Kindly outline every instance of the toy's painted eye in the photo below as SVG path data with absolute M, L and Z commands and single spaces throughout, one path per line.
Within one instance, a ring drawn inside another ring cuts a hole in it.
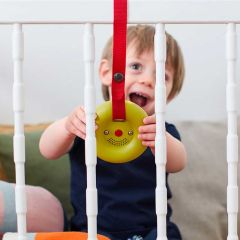
M 133 131 L 131 129 L 128 133 L 128 135 L 132 136 L 133 135 Z
M 104 130 L 104 135 L 108 135 L 109 133 L 109 131 L 108 130 Z

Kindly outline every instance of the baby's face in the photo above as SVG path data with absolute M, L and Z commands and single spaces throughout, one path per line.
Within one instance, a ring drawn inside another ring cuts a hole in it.
M 154 103 L 155 95 L 154 90 L 156 78 L 156 70 L 154 58 L 154 54 L 152 51 L 144 52 L 139 56 L 135 53 L 135 47 L 131 45 L 127 48 L 126 59 L 126 65 L 125 88 L 125 93 L 126 99 L 131 101 L 135 103 L 141 107 L 146 111 L 148 115 L 152 115 L 154 112 Z M 166 88 L 166 94 L 167 100 L 173 86 L 173 69 L 166 68 L 165 74 Z

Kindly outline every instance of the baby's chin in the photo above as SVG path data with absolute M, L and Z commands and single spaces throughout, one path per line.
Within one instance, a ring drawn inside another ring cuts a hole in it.
M 154 114 L 155 112 L 155 105 L 154 101 L 150 101 L 146 104 L 147 105 L 143 107 L 143 108 L 147 114 L 149 116 Z
M 150 116 L 154 114 L 154 108 L 153 108 L 149 106 L 145 106 L 144 108 L 143 106 L 143 110 L 148 114 L 146 115 Z

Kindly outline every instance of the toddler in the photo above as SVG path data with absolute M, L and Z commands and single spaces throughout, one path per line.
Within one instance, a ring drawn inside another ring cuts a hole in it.
M 114 240 L 139 239 L 156 239 L 156 228 L 157 220 L 155 210 L 156 171 L 154 155 L 156 151 L 155 147 L 156 121 L 154 109 L 155 100 L 154 91 L 156 75 L 154 56 L 154 27 L 146 25 L 128 26 L 127 35 L 126 72 L 125 79 L 125 98 L 135 103 L 144 109 L 148 115 L 143 121 L 143 125 L 139 129 L 139 138 L 147 149 L 141 156 L 131 162 L 118 164 L 111 163 L 98 159 L 97 164 L 98 214 L 98 232 Z M 46 129 L 40 140 L 40 151 L 47 159 L 56 159 L 68 152 L 71 164 L 71 198 L 74 210 L 74 215 L 71 220 L 71 231 L 87 231 L 86 202 L 86 182 L 85 149 L 86 126 L 84 107 L 80 106 L 67 116 L 55 122 Z M 181 51 L 176 41 L 171 35 L 167 34 L 167 56 L 165 81 L 166 79 L 166 95 L 168 104 L 180 91 L 183 83 L 184 73 L 184 65 Z M 181 171 L 186 163 L 186 153 L 177 130 L 173 124 L 166 123 L 167 158 L 166 171 L 166 180 L 169 173 Z M 111 99 L 112 68 L 112 37 L 104 48 L 99 68 L 99 76 L 102 82 L 103 95 L 105 100 Z M 168 203 L 167 224 L 167 236 L 169 240 L 180 240 L 181 236 L 178 228 L 170 219 L 172 210 Z M 168 183 L 167 184 L 167 192 L 168 200 L 172 195 Z

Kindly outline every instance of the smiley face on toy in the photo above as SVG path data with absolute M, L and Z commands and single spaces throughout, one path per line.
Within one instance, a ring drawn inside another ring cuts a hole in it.
M 100 159 L 113 163 L 122 163 L 127 162 L 133 160 L 143 153 L 146 148 L 141 143 L 138 138 L 138 127 L 143 124 L 143 118 L 147 116 L 144 110 L 137 105 L 131 102 L 126 101 L 126 120 L 120 122 L 116 121 L 112 121 L 112 106 L 110 101 L 108 101 L 97 107 L 97 117 L 96 121 L 98 128 L 96 132 L 97 144 L 97 154 Z
M 113 122 L 113 123 L 109 125 L 109 127 L 105 129 L 103 133 L 105 137 L 105 140 L 111 145 L 116 147 L 123 146 L 127 144 L 132 140 L 134 132 L 132 128 L 130 128 L 126 122 L 120 123 L 120 124 L 117 122 Z

